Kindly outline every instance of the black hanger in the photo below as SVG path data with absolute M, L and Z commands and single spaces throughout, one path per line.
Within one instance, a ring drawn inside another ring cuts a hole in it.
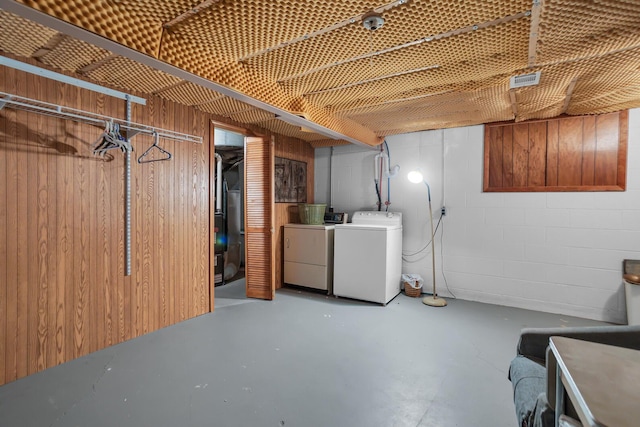
M 160 161 L 170 160 L 172 157 L 171 153 L 165 150 L 158 145 L 159 137 L 158 133 L 154 131 L 154 142 L 138 159 L 138 163 L 148 163 Z M 144 160 L 144 157 L 148 155 L 154 148 L 158 150 L 166 156 L 161 158 L 156 158 L 148 160 Z

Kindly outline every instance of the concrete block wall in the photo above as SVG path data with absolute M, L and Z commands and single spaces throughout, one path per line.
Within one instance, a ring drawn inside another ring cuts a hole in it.
M 437 285 L 439 295 L 446 297 L 454 294 L 458 298 L 564 314 L 617 323 L 626 323 L 626 310 L 621 265 L 624 259 L 640 259 L 640 109 L 630 110 L 627 188 L 625 192 L 503 193 L 483 193 L 483 126 L 478 126 L 412 133 L 387 137 L 392 164 L 400 164 L 400 175 L 391 180 L 391 210 L 403 212 L 403 234 L 404 272 L 419 273 L 426 279 L 425 291 L 430 291 L 432 282 L 427 195 L 426 186 L 410 184 L 405 175 L 412 169 L 421 168 L 431 186 L 434 222 L 438 222 L 441 206 L 446 206 L 447 214 L 442 219 L 435 238 Z M 373 159 L 378 151 L 356 146 L 316 150 L 315 177 L 316 202 L 332 203 L 335 211 L 376 210 L 376 196 L 373 180 Z M 386 180 L 383 190 L 386 197 Z

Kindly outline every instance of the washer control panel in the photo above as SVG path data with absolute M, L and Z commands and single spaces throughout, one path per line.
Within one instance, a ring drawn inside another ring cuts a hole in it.
M 391 226 L 398 225 L 402 225 L 402 212 L 367 211 L 358 211 L 353 214 L 352 223 L 355 224 L 380 225 Z

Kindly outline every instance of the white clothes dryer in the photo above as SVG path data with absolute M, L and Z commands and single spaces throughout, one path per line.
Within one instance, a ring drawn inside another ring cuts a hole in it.
M 379 303 L 385 305 L 395 297 L 400 291 L 400 287 L 402 263 L 402 214 L 398 212 L 360 211 L 354 213 L 351 224 L 335 224 L 334 241 L 334 278 L 333 291 L 335 296 L 350 298 Z

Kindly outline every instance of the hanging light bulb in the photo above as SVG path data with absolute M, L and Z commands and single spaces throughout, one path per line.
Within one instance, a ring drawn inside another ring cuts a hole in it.
M 422 173 L 418 170 L 413 170 L 408 173 L 407 177 L 410 182 L 415 183 L 420 183 L 424 181 L 424 178 Z

